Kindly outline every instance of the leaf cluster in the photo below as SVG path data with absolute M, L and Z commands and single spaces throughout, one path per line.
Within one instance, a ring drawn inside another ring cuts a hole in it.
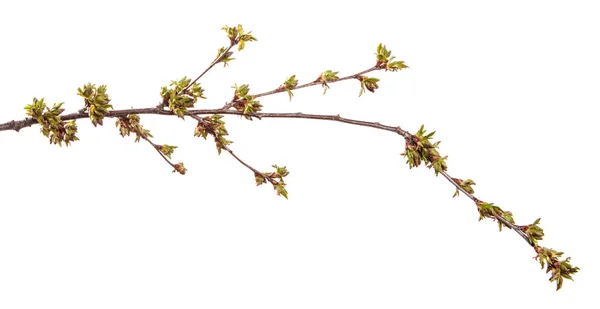
M 571 264 L 570 257 L 568 257 L 562 261 L 558 259 L 565 253 L 556 251 L 556 250 L 539 246 L 536 246 L 537 257 L 535 257 L 540 263 L 541 267 L 547 266 L 546 273 L 551 273 L 550 282 L 556 281 L 557 286 L 556 290 L 559 290 L 562 286 L 564 279 L 573 280 L 571 275 L 576 273 L 580 270 L 579 267 L 575 267 Z
M 271 183 L 276 191 L 277 195 L 280 195 L 287 199 L 288 199 L 288 193 L 285 187 L 286 185 L 284 178 L 290 174 L 285 166 L 281 167 L 277 165 L 272 166 L 276 170 L 273 172 L 269 172 L 261 173 L 255 172 L 255 181 L 257 186 L 261 185 L 267 182 L 267 179 Z
M 226 32 L 228 37 L 230 40 L 230 46 L 238 45 L 238 51 L 244 50 L 246 42 L 257 41 L 257 40 L 253 35 L 252 37 L 251 31 L 247 33 L 244 30 L 242 26 L 238 24 L 237 27 L 233 27 L 225 26 L 221 28 Z
M 179 163 L 173 165 L 174 169 L 173 172 L 177 172 L 181 174 L 181 175 L 185 175 L 185 174 L 187 170 L 184 166 L 183 162 L 179 162 Z
M 222 119 L 224 115 L 216 114 L 215 115 L 209 116 L 202 118 L 198 121 L 194 132 L 194 136 L 199 137 L 203 137 L 205 140 L 209 134 L 213 136 L 215 141 L 216 147 L 219 155 L 221 154 L 221 150 L 224 149 L 233 142 L 225 138 L 228 134 L 225 123 Z
M 539 225 L 541 218 L 536 219 L 533 223 L 526 226 L 521 226 L 521 230 L 526 233 L 531 244 L 537 245 L 539 240 L 542 240 L 544 235 L 544 231 L 543 230 Z
M 121 137 L 129 136 L 132 131 L 136 134 L 135 142 L 139 142 L 141 138 L 146 139 L 153 137 L 148 129 L 145 129 L 140 123 L 140 116 L 137 114 L 130 114 L 125 117 L 119 117 L 116 121 L 115 125 L 119 130 Z
M 179 147 L 175 146 L 169 145 L 166 144 L 162 144 L 164 145 L 156 145 L 155 148 L 163 154 L 170 159 L 175 149 Z
M 168 106 L 169 110 L 178 116 L 179 118 L 184 119 L 184 115 L 188 108 L 192 108 L 199 98 L 206 99 L 203 95 L 204 89 L 197 83 L 191 83 L 191 78 L 184 77 L 177 81 L 173 80 L 170 85 L 170 87 L 162 86 L 160 94 L 163 99 L 162 106 Z
M 479 214 L 479 222 L 485 218 L 490 218 L 498 222 L 500 232 L 503 227 L 512 228 L 512 226 L 506 224 L 508 223 L 514 225 L 515 223 L 514 219 L 511 212 L 502 210 L 499 206 L 494 205 L 493 203 L 489 203 L 481 201 L 477 201 L 476 203 Z
M 231 61 L 236 59 L 232 58 L 233 52 L 228 50 L 230 49 L 222 46 L 218 51 L 217 57 L 215 59 L 215 64 L 218 63 L 223 63 L 225 68 L 229 63 Z
M 403 69 L 408 68 L 404 61 L 393 61 L 395 58 L 395 56 L 391 56 L 392 52 L 386 48 L 386 46 L 380 43 L 377 48 L 377 61 L 375 66 L 379 68 L 395 72 Z
M 377 78 L 364 76 L 361 75 L 356 77 L 360 82 L 361 84 L 361 89 L 359 93 L 359 97 L 367 90 L 373 93 L 374 93 L 375 89 L 378 89 L 379 87 L 377 83 L 377 82 L 381 81 Z
M 66 146 L 70 146 L 70 143 L 80 139 L 76 136 L 77 130 L 77 126 L 75 120 L 67 122 L 62 121 L 60 114 L 64 112 L 64 109 L 62 108 L 63 102 L 54 105 L 50 108 L 46 105 L 43 98 L 39 100 L 37 98 L 33 98 L 33 102 L 25 107 L 26 115 L 27 115 L 35 119 L 41 127 L 40 130 L 45 137 L 48 137 L 51 144 L 58 144 L 61 148 L 63 141 Z
M 426 163 L 428 168 L 434 168 L 436 175 L 447 170 L 447 166 L 446 162 L 447 156 L 442 157 L 439 153 L 437 149 L 439 146 L 440 141 L 431 144 L 431 139 L 436 132 L 427 133 L 422 124 L 417 133 L 406 139 L 405 147 L 405 151 L 402 156 L 406 157 L 410 168 L 421 166 L 422 161 Z
M 88 112 L 93 125 L 97 127 L 97 124 L 103 125 L 103 121 L 104 117 L 108 110 L 114 107 L 110 104 L 110 100 L 111 101 L 106 92 L 106 85 L 102 85 L 98 87 L 93 84 L 89 83 L 78 89 L 78 95 L 84 98 L 85 108 Z
M 318 79 L 316 81 L 321 83 L 321 84 L 324 89 L 323 95 L 327 93 L 326 92 L 329 88 L 328 82 L 334 82 L 340 79 L 337 75 L 339 72 L 337 71 L 327 70 L 323 72 L 322 72 Z
M 236 84 L 231 88 L 235 88 L 234 95 L 232 101 L 232 106 L 237 110 L 243 113 L 245 118 L 252 121 L 252 115 L 257 112 L 262 110 L 262 104 L 251 95 L 249 95 L 249 84 L 244 84 L 240 86 Z
M 471 179 L 464 180 L 456 178 L 451 179 L 456 183 L 465 191 L 470 194 L 474 194 L 474 190 L 472 186 L 477 184 Z M 452 195 L 453 198 L 459 196 L 460 191 L 457 187 L 453 196 Z
M 293 94 L 291 90 L 298 86 L 298 80 L 296 79 L 296 75 L 292 75 L 284 81 L 284 83 L 279 86 L 278 90 L 285 90 L 287 93 L 291 102 L 293 95 Z

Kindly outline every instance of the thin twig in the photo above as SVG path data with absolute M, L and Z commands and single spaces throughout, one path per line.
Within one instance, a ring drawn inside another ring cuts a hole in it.
M 253 172 L 262 176 L 266 179 L 271 183 L 273 183 L 273 179 L 264 173 L 261 172 L 244 161 L 235 154 L 227 145 L 223 143 L 217 138 L 216 133 L 212 130 L 207 131 L 215 138 L 215 142 L 219 143 L 221 148 L 226 150 L 233 157 L 240 163 Z M 206 123 L 206 120 L 196 115 L 191 114 L 190 117 L 202 123 Z M 210 128 L 210 126 L 206 124 L 205 128 Z
M 373 67 L 355 74 L 346 76 L 332 81 L 328 81 L 327 84 L 329 84 L 342 81 L 351 79 L 355 79 L 359 76 L 374 71 L 382 69 L 377 67 Z M 325 82 L 316 80 L 315 81 L 299 85 L 289 90 L 294 90 L 308 87 L 317 85 L 321 85 Z M 278 93 L 285 92 L 285 88 L 284 90 L 279 88 L 274 90 L 261 93 L 255 95 L 251 95 L 255 98 L 266 96 Z
M 338 78 L 338 79 L 326 82 L 318 80 L 318 79 L 314 81 L 299 85 L 289 90 L 294 90 L 308 87 L 318 85 L 329 84 L 338 82 L 352 79 L 356 79 L 360 76 L 367 73 L 378 70 L 381 70 L 382 68 L 375 66 L 374 67 L 367 69 L 355 74 L 342 77 Z M 275 94 L 287 91 L 283 88 L 279 87 L 276 89 L 253 95 L 248 95 L 254 98 L 257 98 Z M 235 100 L 232 100 L 224 105 L 222 108 L 227 109 L 231 108 L 235 102 Z
M 229 52 L 231 48 L 232 48 L 236 45 L 232 43 L 221 55 L 214 60 L 213 61 L 201 74 L 186 87 L 182 89 L 179 93 L 180 93 L 187 90 L 188 89 L 194 84 L 211 69 L 217 64 L 221 62 L 223 58 L 230 56 Z
M 516 232 L 520 236 L 531 246 L 535 248 L 535 244 L 530 240 L 526 233 L 523 232 L 519 226 L 515 224 L 510 222 L 504 218 L 499 215 L 494 215 L 494 218 L 500 221 L 504 224 L 510 229 Z M 452 184 L 459 190 L 477 204 L 480 200 L 460 186 L 446 171 L 439 172 Z
M 159 149 L 160 146 L 154 143 L 149 139 L 147 135 L 142 132 L 141 132 L 135 127 L 130 125 L 127 119 L 122 118 L 125 124 L 127 125 L 128 129 L 133 131 L 139 136 L 148 142 L 161 156 L 164 160 L 176 170 L 178 170 L 177 169 L 176 165 L 171 162 Z
M 374 128 L 394 132 L 406 137 L 410 136 L 409 132 L 397 127 L 380 124 L 379 122 L 372 122 L 346 118 L 336 115 L 307 114 L 303 113 L 274 113 L 258 112 L 250 115 L 259 118 L 292 118 L 309 119 L 333 121 Z M 104 117 L 112 118 L 116 118 L 133 114 L 151 114 L 169 116 L 175 116 L 171 111 L 156 108 L 140 108 L 136 109 L 113 110 L 106 113 Z M 195 110 L 188 110 L 184 115 L 211 115 L 218 114 L 237 115 L 241 116 L 248 115 L 236 110 L 212 109 L 197 109 Z M 29 117 L 23 120 L 6 122 L 0 125 L 0 131 L 11 130 L 19 130 L 25 127 L 29 127 L 37 123 L 35 119 Z M 89 118 L 89 114 L 71 113 L 60 117 L 63 121 Z
M 143 138 L 151 144 L 157 152 L 161 155 L 164 160 L 176 170 L 178 170 L 177 169 L 176 165 L 171 162 L 159 149 L 160 146 L 153 143 L 149 138 L 142 136 L 142 138 Z

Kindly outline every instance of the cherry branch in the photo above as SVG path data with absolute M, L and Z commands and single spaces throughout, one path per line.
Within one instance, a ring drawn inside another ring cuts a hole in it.
M 292 90 L 321 85 L 325 92 L 330 88 L 328 84 L 357 78 L 361 88 L 359 96 L 366 91 L 374 92 L 379 87 L 377 83 L 379 79 L 363 75 L 376 70 L 397 71 L 408 67 L 401 61 L 394 61 L 390 51 L 381 43 L 377 48 L 377 60 L 375 66 L 358 73 L 338 78 L 337 73 L 329 70 L 323 72 L 316 80 L 299 85 L 294 74 L 284 81 L 278 88 L 253 95 L 249 94 L 249 86 L 245 84 L 240 86 L 236 85 L 233 99 L 220 108 L 214 109 L 192 109 L 199 98 L 203 98 L 203 89 L 196 82 L 218 63 L 228 64 L 233 53 L 231 49 L 237 45 L 239 51 L 244 48 L 245 42 L 257 40 L 249 33 L 245 33 L 239 24 L 238 27 L 224 27 L 230 40 L 230 45 L 219 49 L 217 57 L 194 81 L 185 77 L 178 81 L 173 81 L 170 86 L 161 88 L 162 103 L 156 107 L 121 110 L 113 110 L 104 85 L 98 87 L 88 84 L 78 90 L 80 96 L 84 97 L 85 107 L 75 113 L 59 116 L 63 111 L 61 103 L 50 108 L 41 100 L 34 99 L 33 104 L 26 106 L 26 114 L 30 117 L 17 121 L 13 120 L 0 125 L 0 131 L 11 130 L 18 131 L 37 123 L 42 126 L 42 132 L 51 142 L 60 145 L 63 141 L 68 146 L 70 142 L 78 140 L 75 119 L 90 118 L 94 126 L 103 124 L 104 117 L 116 118 L 122 136 L 129 135 L 131 131 L 137 134 L 136 141 L 142 138 L 152 145 L 159 153 L 178 173 L 185 174 L 183 163 L 173 164 L 169 159 L 176 146 L 154 144 L 149 138 L 153 136 L 139 124 L 139 114 L 151 114 L 192 118 L 198 121 L 194 135 L 206 138 L 209 134 L 214 138 L 219 155 L 223 148 L 236 160 L 254 173 L 256 184 L 271 183 L 278 194 L 287 198 L 284 179 L 289 173 L 286 168 L 273 165 L 275 172 L 262 173 L 237 156 L 228 145 L 232 143 L 224 137 L 228 135 L 222 115 L 238 115 L 250 120 L 266 118 L 289 118 L 331 121 L 372 128 L 392 132 L 402 136 L 405 140 L 405 152 L 401 154 L 406 158 L 410 168 L 419 166 L 423 163 L 437 174 L 442 174 L 456 189 L 454 196 L 462 192 L 475 203 L 481 219 L 489 218 L 497 222 L 500 230 L 504 227 L 514 231 L 526 241 L 535 251 L 542 268 L 546 265 L 547 271 L 552 273 L 550 281 L 557 281 L 557 290 L 562 287 L 563 278 L 572 279 L 571 275 L 578 272 L 579 268 L 570 265 L 570 258 L 559 260 L 563 253 L 537 245 L 545 234 L 539 225 L 540 218 L 530 225 L 516 225 L 511 212 L 502 209 L 492 203 L 485 202 L 476 198 L 472 187 L 476 183 L 470 179 L 464 180 L 450 176 L 447 171 L 446 157 L 442 157 L 437 149 L 440 142 L 432 142 L 431 139 L 435 132 L 427 133 L 423 126 L 414 135 L 398 126 L 384 125 L 380 123 L 346 118 L 339 115 L 329 115 L 294 113 L 270 113 L 261 111 L 262 105 L 255 99 L 286 91 L 291 101 L 293 95 Z M 204 118 L 198 115 L 209 115 Z

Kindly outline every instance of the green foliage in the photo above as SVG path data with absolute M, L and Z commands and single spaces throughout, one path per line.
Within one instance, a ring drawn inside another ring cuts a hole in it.
M 289 96 L 290 100 L 291 101 L 293 94 L 291 91 L 293 89 L 298 85 L 298 80 L 296 80 L 296 76 L 294 75 L 293 75 L 287 79 L 286 80 L 278 89 L 281 90 L 285 90 Z
M 182 162 L 180 162 L 174 165 L 174 170 L 171 172 L 177 172 L 181 174 L 181 175 L 185 175 L 185 174 L 187 170 Z
M 235 89 L 234 95 L 232 100 L 233 106 L 236 110 L 241 111 L 246 119 L 252 120 L 252 115 L 257 112 L 262 110 L 262 104 L 252 96 L 248 94 L 249 90 L 249 84 L 244 84 L 240 86 L 236 84 L 231 88 Z
M 221 154 L 221 150 L 225 148 L 233 142 L 225 138 L 228 134 L 225 123 L 222 119 L 224 115 L 216 114 L 211 116 L 207 116 L 198 121 L 197 125 L 194 132 L 194 136 L 199 137 L 207 138 L 208 134 L 212 135 L 214 138 L 217 150 L 219 155 Z
M 377 54 L 376 52 L 377 58 L 376 67 L 382 69 L 393 71 L 393 72 L 408 68 L 403 61 L 393 61 L 395 58 L 395 56 L 391 56 L 391 50 L 387 50 L 386 46 L 380 43 L 377 48 Z
M 471 194 L 474 194 L 474 189 L 471 187 L 476 184 L 475 183 L 473 180 L 469 179 L 465 180 L 454 178 L 453 177 L 453 181 L 459 185 L 462 189 Z M 453 198 L 459 196 L 459 193 L 460 191 L 457 187 L 453 196 L 452 195 Z
M 203 95 L 204 89 L 197 83 L 191 83 L 191 79 L 184 77 L 177 81 L 173 80 L 170 85 L 170 87 L 162 86 L 160 94 L 163 99 L 162 106 L 168 106 L 169 110 L 176 114 L 179 118 L 184 119 L 184 115 L 188 108 L 192 108 L 199 98 L 206 99 Z
M 412 135 L 410 139 L 406 139 L 405 152 L 401 154 L 406 157 L 409 168 L 418 167 L 422 162 L 426 163 L 428 168 L 433 168 L 436 174 L 447 170 L 447 166 L 445 162 L 448 156 L 442 157 L 437 150 L 439 147 L 439 141 L 432 144 L 431 139 L 435 133 L 435 131 L 427 134 L 423 124 L 415 135 Z
M 26 111 L 26 115 L 32 117 L 40 122 L 38 119 L 43 118 L 44 110 L 45 109 L 47 108 L 43 98 L 39 100 L 37 98 L 33 98 L 33 103 L 28 105 L 24 108 Z M 62 106 L 63 103 L 59 103 L 59 107 Z
M 255 182 L 257 186 L 259 186 L 265 183 L 266 183 L 266 179 L 264 174 L 260 173 L 256 173 L 254 174 L 255 178 Z
M 277 193 L 277 195 L 280 195 L 287 199 L 288 199 L 288 193 L 285 187 L 286 185 L 283 178 L 289 175 L 286 166 L 280 167 L 276 165 L 272 165 L 276 170 L 276 171 L 268 176 L 272 179 L 278 179 L 280 180 L 274 182 L 273 185 Z
M 255 182 L 257 186 L 261 185 L 269 181 L 273 186 L 276 191 L 277 195 L 283 196 L 284 198 L 288 199 L 288 193 L 286 189 L 286 185 L 283 177 L 289 176 L 289 172 L 285 166 L 281 167 L 274 165 L 271 167 L 275 168 L 275 172 L 271 172 L 261 173 L 255 172 L 254 177 L 255 175 Z
M 225 48 L 226 47 L 221 47 L 220 49 L 219 47 L 218 53 L 216 59 L 216 63 L 218 63 L 222 62 L 224 65 L 225 68 L 229 63 L 231 61 L 236 59 L 231 57 L 231 55 L 234 53 Z
M 576 273 L 580 270 L 579 267 L 574 267 L 570 262 L 570 257 L 566 258 L 566 259 L 562 261 L 558 259 L 565 253 L 561 252 L 558 252 L 552 249 L 539 246 L 536 246 L 537 255 L 535 258 L 540 262 L 542 269 L 546 264 L 547 268 L 546 272 L 551 274 L 549 281 L 552 282 L 556 281 L 557 286 L 556 290 L 559 290 L 562 286 L 564 278 L 571 280 L 573 280 L 571 275 Z
M 321 83 L 321 84 L 324 89 L 323 95 L 324 95 L 329 88 L 328 82 L 334 82 L 340 79 L 337 75 L 340 72 L 334 72 L 330 70 L 327 70 L 322 73 L 316 81 Z
M 161 152 L 163 154 L 170 159 L 172 154 L 176 148 L 178 148 L 177 146 L 167 145 L 168 144 L 165 144 L 161 145 L 156 145 L 155 148 Z
M 283 196 L 284 198 L 288 199 L 288 193 L 285 187 L 286 185 L 283 181 L 283 179 L 275 184 L 274 185 L 277 195 Z
M 375 89 L 378 89 L 379 87 L 377 83 L 380 80 L 377 78 L 375 78 L 363 76 L 358 76 L 356 77 L 361 83 L 361 89 L 359 93 L 359 98 L 365 91 L 365 89 L 373 93 L 374 93 Z
M 33 102 L 25 107 L 26 115 L 31 117 L 36 120 L 41 127 L 40 130 L 45 137 L 48 137 L 51 144 L 58 144 L 61 148 L 63 142 L 69 147 L 71 142 L 79 140 L 77 136 L 77 126 L 75 120 L 67 122 L 62 121 L 60 114 L 64 112 L 62 105 L 65 103 L 53 104 L 52 108 L 47 107 L 43 98 L 39 100 L 37 98 L 33 98 Z
M 479 217 L 479 221 L 483 220 L 485 218 L 494 218 L 501 213 L 502 213 L 502 211 L 500 207 L 494 205 L 493 203 L 479 202 L 477 205 L 480 216 Z
M 130 114 L 125 117 L 120 117 L 117 119 L 115 124 L 119 129 L 120 134 L 122 137 L 129 136 L 132 131 L 136 134 L 135 142 L 139 142 L 141 138 L 146 139 L 153 137 L 149 130 L 145 129 L 140 123 L 140 116 L 136 114 Z
M 235 90 L 234 94 L 233 101 L 235 101 L 239 99 L 246 99 L 248 98 L 248 94 L 250 89 L 248 84 L 243 84 L 240 86 L 239 87 L 236 83 L 232 88 L 236 89 Z
M 493 204 L 494 203 L 489 203 L 481 201 L 477 201 L 476 204 L 480 215 L 479 218 L 479 222 L 485 218 L 490 218 L 498 222 L 499 230 L 502 231 L 502 227 L 512 228 L 511 226 L 507 225 L 504 221 L 499 219 L 503 219 L 512 224 L 515 223 L 511 212 L 504 211 L 499 207 Z
M 529 239 L 530 243 L 537 245 L 538 243 L 537 241 L 543 239 L 544 233 L 543 229 L 539 226 L 539 221 L 540 223 L 541 218 L 536 219 L 533 224 L 530 224 L 526 226 L 521 226 L 521 230 L 526 233 Z
M 85 107 L 89 114 L 90 119 L 93 125 L 97 127 L 97 124 L 103 125 L 103 120 L 108 110 L 114 107 L 110 104 L 110 100 L 111 101 L 106 93 L 106 85 L 102 85 L 98 87 L 93 84 L 89 83 L 78 89 L 78 95 L 84 98 Z
M 513 212 L 507 211 L 503 211 L 500 216 L 501 217 L 505 220 L 514 225 L 515 223 L 512 213 Z M 499 230 L 502 231 L 502 227 L 506 225 L 502 222 L 503 221 L 498 220 Z
M 233 46 L 238 45 L 238 51 L 244 50 L 246 42 L 257 41 L 255 37 L 251 35 L 251 32 L 246 33 L 241 25 L 236 26 L 238 27 L 233 27 L 225 26 L 221 28 L 226 32 L 228 37 L 230 41 L 230 47 L 223 47 L 219 48 L 217 56 L 215 59 L 214 64 L 222 62 L 225 68 L 229 63 L 229 62 L 235 59 L 231 57 L 234 53 L 230 50 Z
M 233 27 L 225 26 L 221 28 L 226 32 L 228 37 L 230 41 L 231 46 L 238 45 L 238 51 L 244 50 L 246 42 L 257 41 L 255 37 L 251 35 L 251 32 L 246 33 L 241 25 L 236 26 L 238 27 Z

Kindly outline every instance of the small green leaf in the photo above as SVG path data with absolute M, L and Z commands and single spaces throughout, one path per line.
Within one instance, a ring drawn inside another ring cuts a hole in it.
M 93 125 L 97 126 L 98 124 L 103 125 L 103 120 L 106 113 L 114 107 L 110 104 L 109 104 L 111 100 L 106 93 L 107 87 L 106 85 L 101 85 L 98 87 L 94 84 L 89 83 L 78 89 L 78 95 L 84 98 L 84 103 L 85 107 L 88 111 L 90 120 L 91 120 Z
M 165 144 L 161 145 L 158 145 L 156 146 L 158 150 L 171 160 L 171 156 L 175 149 L 179 147 L 175 146 L 172 146 Z
M 274 185 L 277 195 L 283 196 L 284 198 L 288 199 L 288 193 L 285 187 L 286 185 L 285 183 L 279 182 L 275 185 Z
M 326 94 L 326 92 L 329 88 L 328 82 L 333 82 L 339 80 L 339 77 L 336 75 L 340 72 L 334 72 L 330 70 L 325 70 L 316 81 L 321 82 L 321 84 L 324 90 L 323 94 Z
M 359 97 L 367 90 L 373 93 L 379 86 L 378 86 L 377 82 L 379 82 L 379 78 L 372 78 L 364 76 L 360 76 L 358 77 L 357 77 L 361 83 L 361 90 L 359 93 Z
M 236 26 L 238 27 L 233 27 L 225 26 L 221 28 L 226 32 L 232 46 L 238 44 L 238 51 L 244 50 L 245 46 L 245 42 L 256 41 L 258 40 L 255 37 L 251 35 L 251 32 L 246 33 L 241 25 Z
M 173 172 L 177 172 L 181 174 L 181 175 L 185 175 L 185 174 L 187 170 L 182 162 L 180 162 L 176 164 L 175 163 Z
M 257 186 L 261 185 L 265 183 L 266 183 L 266 179 L 263 174 L 255 173 L 255 181 Z
M 225 68 L 229 63 L 231 61 L 236 59 L 234 58 L 232 58 L 233 52 L 231 51 L 227 51 L 227 48 L 223 47 L 222 47 L 218 50 L 218 54 L 216 58 L 218 60 L 217 63 L 218 63 L 222 62 L 224 65 Z
M 296 80 L 296 76 L 294 75 L 293 75 L 287 79 L 280 87 L 279 89 L 284 90 L 288 93 L 290 100 L 291 101 L 293 94 L 291 91 L 293 89 L 298 85 L 298 80 Z

